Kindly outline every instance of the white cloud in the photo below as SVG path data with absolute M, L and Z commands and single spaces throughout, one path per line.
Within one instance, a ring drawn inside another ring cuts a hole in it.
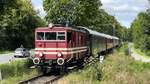
M 115 2 L 113 1 L 115 0 L 101 0 L 101 2 L 106 4 L 111 3 Z
M 47 14 L 46 13 L 43 8 L 43 6 L 36 6 L 34 9 L 40 13 L 38 14 L 42 17 L 43 17 Z
M 32 4 L 34 8 L 34 10 L 38 11 L 39 14 L 38 15 L 42 17 L 45 17 L 46 13 L 43 8 L 43 0 L 31 0 L 32 2 Z
M 123 13 L 127 12 L 130 13 L 134 12 L 137 13 L 143 11 L 147 10 L 146 9 L 146 7 L 137 6 L 133 5 L 125 4 L 121 4 L 123 5 L 111 6 L 104 6 L 103 8 L 107 10 L 108 12 L 121 13 L 122 12 Z
M 147 9 L 148 5 L 148 1 L 146 0 L 123 0 L 125 1 L 119 0 L 101 0 L 101 1 L 103 5 L 103 7 L 109 14 L 114 15 L 115 15 L 115 16 L 118 20 L 118 21 L 128 27 L 129 27 L 129 23 L 130 25 L 131 23 L 135 18 L 139 12 L 144 11 Z

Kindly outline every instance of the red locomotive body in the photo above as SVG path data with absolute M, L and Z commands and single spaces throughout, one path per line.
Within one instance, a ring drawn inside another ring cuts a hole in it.
M 57 66 L 56 65 L 60 66 L 61 65 L 65 65 L 65 63 L 70 63 L 68 62 L 78 60 L 84 58 L 85 54 L 87 53 L 86 38 L 86 32 L 81 30 L 79 32 L 79 30 L 68 27 L 61 27 L 54 25 L 56 26 L 51 27 L 39 28 L 36 29 L 35 34 L 35 58 L 33 60 L 34 64 L 39 64 L 37 65 L 44 64 L 41 66 L 47 65 L 52 67 L 53 65 Z

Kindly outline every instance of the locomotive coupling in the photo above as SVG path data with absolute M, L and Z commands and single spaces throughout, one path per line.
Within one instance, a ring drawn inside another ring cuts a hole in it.
M 63 65 L 64 63 L 64 59 L 62 58 L 58 58 L 57 61 L 58 66 L 59 65 Z

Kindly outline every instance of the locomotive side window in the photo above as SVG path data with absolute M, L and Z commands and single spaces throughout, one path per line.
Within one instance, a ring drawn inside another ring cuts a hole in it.
M 72 35 L 71 32 L 67 32 L 67 42 L 68 44 L 71 40 Z
M 44 32 L 37 32 L 37 40 L 44 40 Z
M 57 35 L 57 40 L 65 40 L 65 32 L 58 32 Z
M 46 32 L 45 35 L 45 40 L 56 40 L 56 32 Z

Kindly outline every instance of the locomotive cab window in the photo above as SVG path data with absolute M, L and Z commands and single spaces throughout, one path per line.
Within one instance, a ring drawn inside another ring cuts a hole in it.
M 46 32 L 45 35 L 45 40 L 56 40 L 56 32 Z
M 44 32 L 37 32 L 37 40 L 44 40 Z
M 58 32 L 57 35 L 57 40 L 65 40 L 65 32 Z
M 65 32 L 37 32 L 36 36 L 37 34 L 37 40 L 51 41 L 61 40 L 65 40 Z

